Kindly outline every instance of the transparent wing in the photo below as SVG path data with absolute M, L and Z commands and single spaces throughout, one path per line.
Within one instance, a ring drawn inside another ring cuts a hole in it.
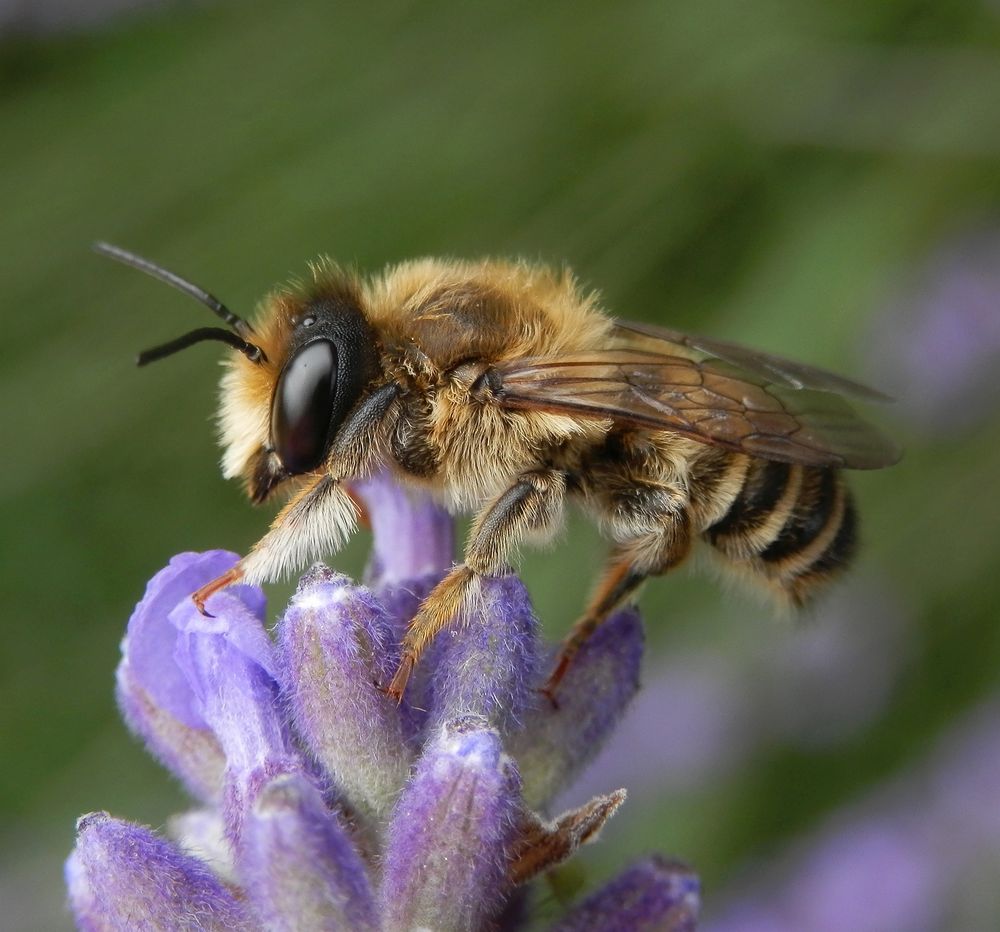
M 879 393 L 825 371 L 740 347 L 637 324 L 621 323 L 614 329 L 608 350 L 551 358 L 522 359 L 498 367 L 502 382 L 501 403 L 510 408 L 543 410 L 612 420 L 620 424 L 673 431 L 694 439 L 766 459 L 809 465 L 875 469 L 897 462 L 900 452 L 892 442 L 857 415 L 843 397 L 844 393 L 875 399 L 884 398 Z
M 613 333 L 613 346 L 635 349 L 645 349 L 655 352 L 677 352 L 699 361 L 715 360 L 735 366 L 745 374 L 754 376 L 772 384 L 794 389 L 812 389 L 838 393 L 870 401 L 886 402 L 893 399 L 877 390 L 823 369 L 745 347 L 739 344 L 707 338 L 649 324 L 617 320 Z

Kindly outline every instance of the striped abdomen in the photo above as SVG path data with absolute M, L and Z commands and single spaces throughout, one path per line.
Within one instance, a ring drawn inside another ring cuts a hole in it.
M 702 508 L 702 514 L 711 515 L 701 534 L 712 546 L 744 570 L 748 570 L 797 606 L 806 603 L 824 583 L 849 563 L 855 550 L 857 521 L 853 500 L 839 470 L 805 466 L 730 455 L 719 459 L 708 473 L 695 477 L 694 488 L 712 496 L 714 509 Z

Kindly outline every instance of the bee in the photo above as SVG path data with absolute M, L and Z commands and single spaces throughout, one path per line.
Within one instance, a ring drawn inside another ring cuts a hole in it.
M 362 278 L 325 261 L 313 266 L 311 281 L 270 294 L 252 325 L 199 287 L 139 256 L 100 242 L 95 251 L 165 281 L 210 308 L 228 327 L 197 329 L 139 355 L 140 366 L 210 339 L 231 347 L 221 385 L 220 421 L 224 476 L 242 479 L 251 502 L 261 503 L 286 490 L 292 493 L 267 532 L 235 567 L 191 596 L 203 613 L 208 596 L 237 581 L 270 582 L 342 547 L 360 516 L 348 482 L 386 467 L 402 485 L 426 489 L 453 511 L 474 514 L 463 558 L 427 596 L 405 634 L 399 666 L 386 692 L 399 701 L 414 666 L 434 636 L 473 605 L 481 577 L 500 573 L 520 543 L 549 538 L 560 529 L 567 500 L 582 506 L 612 543 L 607 566 L 593 596 L 561 648 L 544 690 L 551 698 L 583 642 L 648 579 L 682 564 L 696 545 L 788 605 L 803 606 L 850 562 L 856 547 L 857 515 L 841 470 L 882 468 L 898 461 L 898 448 L 856 414 L 844 398 L 885 400 L 878 392 L 829 372 L 729 343 L 611 318 L 569 272 L 523 262 L 422 259 L 393 266 L 373 278 Z

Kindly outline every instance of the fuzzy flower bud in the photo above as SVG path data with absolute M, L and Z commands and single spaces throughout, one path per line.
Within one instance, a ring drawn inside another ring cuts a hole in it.
M 397 806 L 390 829 L 382 907 L 386 932 L 404 932 L 413 928 L 450 929 L 476 929 L 498 909 L 508 892 L 506 853 L 514 840 L 519 781 L 514 763 L 502 750 L 499 734 L 479 717 L 468 717 L 443 724 L 429 742 L 412 778 Z
M 65 866 L 70 900 L 79 928 L 86 930 L 166 929 L 236 932 L 256 928 L 252 918 L 232 894 L 204 863 L 139 825 L 113 818 L 106 813 L 93 813 L 78 820 L 76 848 Z

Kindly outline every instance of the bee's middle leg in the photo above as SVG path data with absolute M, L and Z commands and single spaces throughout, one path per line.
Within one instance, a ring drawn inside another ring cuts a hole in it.
M 605 490 L 597 497 L 605 517 L 605 522 L 617 545 L 602 578 L 583 615 L 574 625 L 560 647 L 555 664 L 542 692 L 556 705 L 555 691 L 581 647 L 609 615 L 628 600 L 649 576 L 662 574 L 682 562 L 691 550 L 691 533 L 687 496 L 681 488 L 666 483 L 631 481 L 625 486 Z
M 401 659 L 392 681 L 386 691 L 391 697 L 400 700 L 411 672 L 425 650 L 437 634 L 454 619 L 465 614 L 478 589 L 479 577 L 486 575 L 495 575 L 503 570 L 508 553 L 529 535 L 544 535 L 554 532 L 560 523 L 566 491 L 566 474 L 560 470 L 540 469 L 521 474 L 515 483 L 482 510 L 474 521 L 466 547 L 463 563 L 457 566 L 431 591 L 410 623 L 403 641 Z

